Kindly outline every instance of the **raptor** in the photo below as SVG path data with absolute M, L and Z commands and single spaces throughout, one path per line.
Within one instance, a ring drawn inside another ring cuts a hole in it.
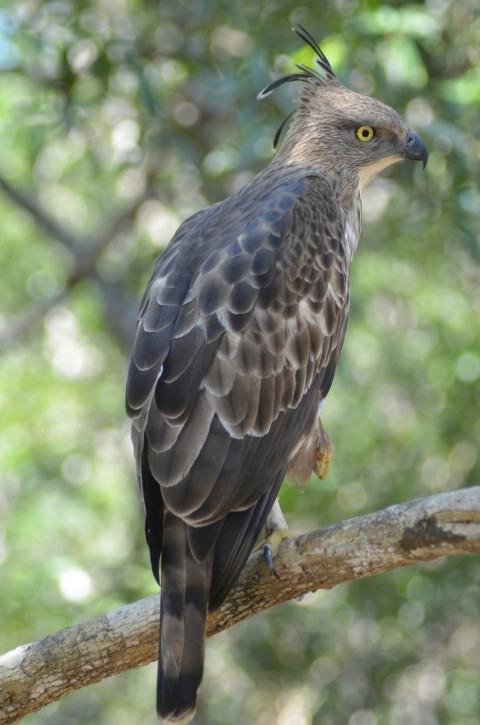
M 237 579 L 265 524 L 270 531 L 285 526 L 276 497 L 289 469 L 298 478 L 308 478 L 314 469 L 324 476 L 332 448 L 319 420 L 319 408 L 331 387 L 348 325 L 350 268 L 360 236 L 362 190 L 375 174 L 403 158 L 427 162 L 427 147 L 394 110 L 379 101 L 350 91 L 337 79 L 331 65 L 309 32 L 300 26 L 295 31 L 316 53 L 316 68 L 298 66 L 295 72 L 272 82 L 260 95 L 261 99 L 284 83 L 297 82 L 300 88 L 298 102 L 282 146 L 267 168 L 231 197 L 193 215 L 183 223 L 156 264 L 142 300 L 128 374 L 126 397 L 139 481 L 146 512 L 145 528 L 154 576 L 162 586 L 157 699 L 158 717 L 171 722 L 188 722 L 193 716 L 203 671 L 205 623 L 208 610 L 219 606 Z

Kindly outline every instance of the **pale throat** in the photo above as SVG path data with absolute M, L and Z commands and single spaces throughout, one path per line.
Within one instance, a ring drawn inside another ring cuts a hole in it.
M 361 228 L 361 198 L 364 190 L 368 183 L 379 173 L 389 166 L 403 159 L 402 158 L 391 156 L 379 160 L 374 163 L 367 166 L 360 167 L 357 173 L 356 191 L 350 198 L 350 204 L 340 203 L 345 212 L 345 246 L 349 262 L 351 262 L 358 246 Z
M 386 168 L 402 160 L 402 157 L 390 156 L 378 160 L 370 165 L 361 167 L 358 173 L 358 186 L 361 193 L 367 185 L 375 176 Z

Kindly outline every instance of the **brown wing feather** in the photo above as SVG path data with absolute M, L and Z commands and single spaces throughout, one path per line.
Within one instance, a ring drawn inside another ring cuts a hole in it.
M 201 484 L 192 485 L 201 451 L 216 434 L 211 422 L 217 418 L 230 437 L 250 441 L 268 436 L 274 421 L 298 406 L 309 390 L 320 390 L 325 373 L 331 376 L 330 368 L 343 334 L 346 317 L 346 299 L 341 296 L 346 267 L 342 254 L 341 213 L 332 213 L 334 198 L 327 182 L 319 177 L 292 177 L 289 182 L 255 196 L 234 206 L 231 199 L 192 218 L 183 225 L 164 258 L 167 272 L 159 261 L 144 300 L 129 375 L 126 404 L 135 419 L 133 435 L 149 439 L 149 465 L 161 487 L 165 506 L 192 524 L 206 525 L 224 511 L 223 469 L 203 478 Z M 253 474 L 239 461 L 236 480 L 228 476 L 232 489 L 227 493 L 231 511 L 243 506 L 245 489 Z M 277 452 L 276 471 L 284 466 L 300 429 L 286 448 Z M 259 482 L 255 495 L 262 496 L 270 482 Z M 251 208 L 247 221 L 238 210 Z M 236 213 L 226 213 L 229 204 Z M 205 497 L 199 495 L 198 488 L 205 490 Z M 208 518 L 198 512 L 208 510 Z M 196 248 L 197 237 L 203 241 Z

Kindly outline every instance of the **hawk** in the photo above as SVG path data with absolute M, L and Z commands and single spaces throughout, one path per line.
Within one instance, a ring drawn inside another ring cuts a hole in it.
M 350 267 L 360 236 L 362 190 L 377 172 L 402 159 L 428 161 L 427 147 L 394 110 L 381 102 L 348 90 L 336 77 L 331 65 L 309 32 L 299 25 L 297 35 L 315 51 L 316 69 L 298 65 L 296 72 L 276 80 L 258 95 L 263 98 L 282 84 L 294 81 L 302 84 L 297 107 L 282 146 L 268 167 L 232 196 L 197 213 L 183 222 L 157 263 L 142 299 L 128 374 L 126 398 L 139 480 L 146 513 L 145 531 L 154 575 L 162 588 L 157 697 L 158 717 L 171 722 L 187 722 L 193 717 L 203 670 L 206 612 L 219 606 L 235 583 L 265 524 L 270 531 L 286 526 L 276 499 L 289 468 L 304 478 L 328 463 L 331 448 L 319 419 L 319 407 L 329 392 L 344 341 L 348 317 Z

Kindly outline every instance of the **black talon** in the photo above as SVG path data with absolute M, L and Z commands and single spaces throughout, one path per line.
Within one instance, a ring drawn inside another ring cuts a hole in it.
M 280 579 L 280 577 L 274 566 L 273 559 L 272 550 L 269 544 L 265 544 L 263 551 L 264 558 L 269 570 L 271 575 L 275 576 L 275 578 Z

